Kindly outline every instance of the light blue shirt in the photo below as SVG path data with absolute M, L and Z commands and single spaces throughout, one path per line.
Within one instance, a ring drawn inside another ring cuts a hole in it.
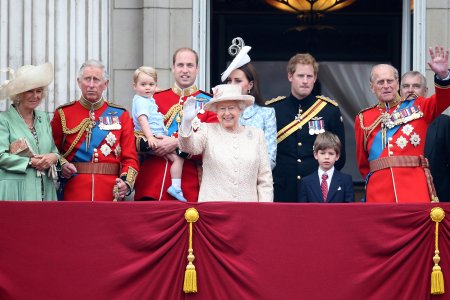
M 274 108 L 268 107 L 263 107 L 253 103 L 253 105 L 245 109 L 240 118 L 240 124 L 246 126 L 250 126 L 254 127 L 259 128 L 263 130 L 268 151 L 268 155 L 270 160 L 270 164 L 272 169 L 276 166 L 277 139 L 277 133 L 275 112 Z
M 164 124 L 164 116 L 158 111 L 158 107 L 153 97 L 151 98 L 146 98 L 138 95 L 134 95 L 132 106 L 132 111 L 134 126 L 134 131 L 143 131 L 138 121 L 138 117 L 142 115 L 147 116 L 148 122 L 153 135 L 167 135 L 167 130 Z

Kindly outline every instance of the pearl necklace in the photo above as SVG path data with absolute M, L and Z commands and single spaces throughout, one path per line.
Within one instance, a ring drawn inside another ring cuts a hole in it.
M 32 114 L 31 125 L 28 124 L 26 120 L 21 113 L 18 107 L 15 107 L 15 108 L 19 115 L 23 120 L 30 130 L 34 130 L 34 111 Z

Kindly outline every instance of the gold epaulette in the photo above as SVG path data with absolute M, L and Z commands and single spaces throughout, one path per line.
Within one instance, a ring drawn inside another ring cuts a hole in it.
M 335 106 L 338 106 L 338 103 L 335 101 L 325 96 L 321 95 L 317 96 L 316 97 L 316 98 L 331 104 Z
M 76 103 L 77 100 L 73 100 L 73 101 L 60 105 L 57 109 L 58 110 L 64 107 L 70 106 Z
M 265 103 L 265 105 L 269 105 L 273 103 L 275 103 L 284 99 L 286 99 L 286 96 L 280 96 L 276 97 L 271 99 L 272 100 L 267 100 Z
M 126 110 L 126 108 L 120 105 L 114 103 L 108 102 L 107 102 L 109 106 L 120 109 L 125 110 Z

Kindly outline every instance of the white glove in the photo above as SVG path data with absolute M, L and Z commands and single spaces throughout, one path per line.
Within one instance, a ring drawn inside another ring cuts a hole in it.
M 188 97 L 183 106 L 183 111 L 181 125 L 181 129 L 184 134 L 188 134 L 190 130 L 192 121 L 197 115 L 200 109 L 195 107 L 196 105 L 196 98 L 191 96 L 192 97 Z

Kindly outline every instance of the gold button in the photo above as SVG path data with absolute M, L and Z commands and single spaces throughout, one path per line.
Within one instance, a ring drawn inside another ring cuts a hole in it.
M 300 142 L 299 141 L 298 146 L 302 146 L 302 143 Z
M 300 180 L 301 178 L 301 176 L 297 176 L 297 180 Z

